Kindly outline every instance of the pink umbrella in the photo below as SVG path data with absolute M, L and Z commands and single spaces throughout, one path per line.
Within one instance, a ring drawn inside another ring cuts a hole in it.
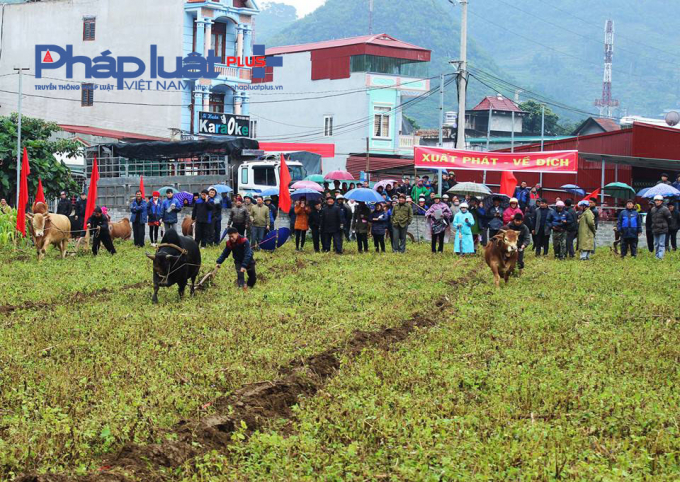
M 324 180 L 329 180 L 336 181 L 334 180 L 342 181 L 344 180 L 349 181 L 353 181 L 355 180 L 351 173 L 346 171 L 336 170 L 338 171 L 333 171 L 324 176 Z
M 322 186 L 315 182 L 306 180 L 302 180 L 297 182 L 292 185 L 292 188 L 296 190 L 299 189 L 310 189 L 315 190 L 321 192 L 324 190 Z
M 393 186 L 394 187 L 398 181 L 394 180 L 382 180 L 384 181 L 377 182 L 373 187 L 373 189 L 377 191 L 378 187 L 383 187 L 384 190 L 388 184 Z

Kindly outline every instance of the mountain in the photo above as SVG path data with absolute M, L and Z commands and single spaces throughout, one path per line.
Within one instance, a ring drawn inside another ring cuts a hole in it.
M 255 18 L 255 26 L 254 30 L 255 36 L 255 42 L 261 44 L 269 45 L 269 39 L 281 32 L 297 20 L 297 9 L 293 6 L 276 2 L 265 2 L 260 5 L 261 11 Z
M 453 74 L 456 70 L 447 62 L 458 57 L 460 37 L 459 30 L 460 21 L 452 14 L 459 13 L 448 4 L 444 5 L 437 0 L 422 0 L 415 11 L 412 0 L 374 0 L 373 33 L 385 33 L 403 41 L 433 50 L 428 76 L 437 76 L 441 73 Z M 267 47 L 312 42 L 331 39 L 358 36 L 368 34 L 368 2 L 364 0 L 327 0 L 325 4 L 312 13 L 297 21 L 281 32 L 268 38 Z M 435 95 L 405 110 L 406 115 L 414 118 L 425 127 L 438 126 L 439 95 Z M 468 53 L 478 66 L 497 72 L 501 71 L 487 54 L 471 39 L 468 44 Z M 446 88 L 445 103 L 445 110 L 455 110 L 457 104 L 455 83 Z M 486 87 L 479 85 L 472 87 L 468 99 L 478 100 L 489 91 Z M 439 86 L 439 78 L 433 78 L 432 87 Z
M 680 3 L 664 0 L 597 0 L 469 0 L 468 56 L 471 66 L 493 75 L 527 91 L 519 94 L 522 101 L 540 96 L 564 104 L 568 109 L 552 108 L 565 120 L 575 121 L 599 112 L 592 102 L 602 96 L 604 24 L 607 18 L 615 21 L 615 41 L 613 67 L 613 97 L 622 103 L 615 115 L 640 115 L 656 117 L 665 109 L 680 108 L 680 70 L 675 67 L 680 59 L 680 43 L 675 38 L 680 28 Z M 373 33 L 386 33 L 399 39 L 433 50 L 429 76 L 454 72 L 448 61 L 459 57 L 460 7 L 443 0 L 375 0 Z M 327 0 L 326 4 L 307 16 L 266 37 L 268 46 L 293 44 L 368 34 L 368 0 Z M 516 88 L 479 73 L 489 87 L 471 77 L 467 98 L 468 106 L 475 106 L 483 96 L 498 92 L 513 98 Z M 407 114 L 429 128 L 437 125 L 438 99 L 434 96 L 408 110 Z M 456 110 L 455 85 L 450 85 L 446 97 L 446 110 Z

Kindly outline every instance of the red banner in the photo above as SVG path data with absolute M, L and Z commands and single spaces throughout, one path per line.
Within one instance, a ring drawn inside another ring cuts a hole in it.
M 561 173 L 576 173 L 578 166 L 578 151 L 552 151 L 515 153 L 485 152 L 447 149 L 434 147 L 420 147 L 415 147 L 415 167 L 431 169 L 463 169 L 474 170 Z

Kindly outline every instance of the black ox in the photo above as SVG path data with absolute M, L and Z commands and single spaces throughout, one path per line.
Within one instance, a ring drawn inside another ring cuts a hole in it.
M 191 279 L 190 295 L 194 295 L 195 285 L 201 263 L 201 255 L 198 244 L 189 237 L 181 236 L 174 230 L 169 230 L 163 237 L 155 255 L 146 254 L 153 262 L 153 278 L 154 284 L 153 303 L 158 303 L 157 293 L 160 287 L 169 287 L 177 283 L 179 290 L 179 297 L 182 298 L 189 279 Z

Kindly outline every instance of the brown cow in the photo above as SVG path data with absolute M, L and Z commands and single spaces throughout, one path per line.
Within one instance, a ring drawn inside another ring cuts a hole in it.
M 109 226 L 112 239 L 116 239 L 129 240 L 132 235 L 132 231 L 130 223 L 128 218 L 123 218 L 122 220 L 116 223 L 110 223 Z
M 497 288 L 500 283 L 500 278 L 503 277 L 507 285 L 509 277 L 514 271 L 518 256 L 518 246 L 519 232 L 512 230 L 500 230 L 487 244 L 485 248 L 485 258 L 486 262 L 493 272 Z
M 187 216 L 183 219 L 181 229 L 182 227 L 182 234 L 185 236 L 193 236 L 194 222 L 190 216 Z
M 35 243 L 39 261 L 43 259 L 49 246 L 54 245 L 59 247 L 62 258 L 66 258 L 66 249 L 70 235 L 71 223 L 67 216 L 55 214 L 46 214 L 39 213 L 35 214 L 26 214 L 31 221 Z
M 48 212 L 48 208 L 46 204 L 42 202 L 35 202 L 32 207 L 32 210 L 33 214 L 47 214 Z

